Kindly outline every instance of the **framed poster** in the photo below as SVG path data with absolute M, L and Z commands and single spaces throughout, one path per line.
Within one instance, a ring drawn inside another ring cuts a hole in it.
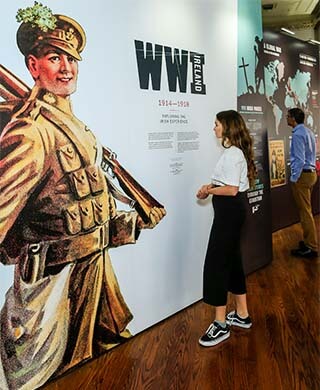
M 285 155 L 284 140 L 269 140 L 269 156 L 270 178 L 270 184 L 271 188 L 278 187 L 286 184 L 286 178 L 285 159 Z

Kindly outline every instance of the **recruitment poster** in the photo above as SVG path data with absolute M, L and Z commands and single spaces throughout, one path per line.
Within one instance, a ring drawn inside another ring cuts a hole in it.
M 298 221 L 298 215 L 290 188 L 290 147 L 292 128 L 288 126 L 286 118 L 288 109 L 295 107 L 301 108 L 305 113 L 305 125 L 315 133 L 316 139 L 319 139 L 320 108 L 319 103 L 319 46 L 267 29 L 264 32 L 264 44 L 263 48 L 264 58 L 264 67 L 267 107 L 268 136 L 270 140 L 282 140 L 285 147 L 285 157 L 287 184 L 278 188 L 273 188 L 271 192 L 272 199 L 273 231 Z M 313 208 L 315 213 L 319 211 L 319 186 L 315 186 L 313 197 Z M 288 205 L 284 210 L 282 204 Z M 277 218 L 281 214 L 281 219 Z
M 1 95 L 0 256 L 0 327 L 0 389 L 37 388 L 49 380 L 100 354 L 202 298 L 202 270 L 213 213 L 210 201 L 196 201 L 196 193 L 202 184 L 208 183 L 222 149 L 212 131 L 215 114 L 221 110 L 236 108 L 237 98 L 237 2 L 197 0 L 181 1 L 158 0 L 76 1 L 49 0 L 42 4 L 25 0 L 11 0 L 1 10 Z
M 270 178 L 270 182 L 271 188 L 281 186 L 286 184 L 286 168 L 285 155 L 284 140 L 269 140 L 268 145 L 269 143 L 269 156 Z

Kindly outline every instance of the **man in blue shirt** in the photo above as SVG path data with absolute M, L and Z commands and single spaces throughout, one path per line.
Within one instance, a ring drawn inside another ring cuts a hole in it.
M 317 176 L 315 168 L 315 136 L 313 132 L 304 125 L 305 113 L 299 108 L 293 108 L 288 110 L 287 119 L 287 124 L 293 128 L 291 145 L 290 150 L 291 170 L 291 174 L 290 178 L 292 189 L 294 199 L 298 208 L 303 234 L 303 241 L 300 241 L 299 248 L 291 251 L 291 254 L 298 257 L 311 258 L 318 256 L 318 246 L 316 228 L 312 212 L 311 197 L 312 190 L 317 181 Z

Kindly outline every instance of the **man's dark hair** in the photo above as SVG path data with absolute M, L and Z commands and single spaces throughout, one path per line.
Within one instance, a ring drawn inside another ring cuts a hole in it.
M 292 108 L 288 110 L 288 114 L 299 124 L 304 123 L 305 115 L 305 113 L 299 108 Z

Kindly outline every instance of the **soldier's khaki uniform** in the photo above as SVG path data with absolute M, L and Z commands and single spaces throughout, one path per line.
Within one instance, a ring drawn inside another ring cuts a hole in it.
M 117 211 L 114 200 L 108 189 L 107 181 L 96 159 L 99 151 L 95 137 L 89 129 L 72 114 L 69 100 L 54 95 L 46 91 L 34 88 L 29 99 L 16 113 L 1 135 L 0 142 L 0 235 L 1 261 L 5 264 L 15 264 L 15 284 L 7 294 L 1 320 L 1 358 L 8 379 L 17 389 L 22 382 L 31 386 L 45 381 L 53 373 L 59 373 L 94 355 L 98 347 L 119 342 L 132 316 L 123 299 L 109 259 L 108 248 L 135 242 L 139 232 L 136 228 L 137 213 Z

